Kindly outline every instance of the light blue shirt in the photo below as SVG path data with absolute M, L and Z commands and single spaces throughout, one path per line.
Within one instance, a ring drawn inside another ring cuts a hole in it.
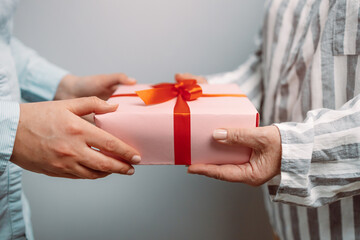
M 21 182 L 22 169 L 9 161 L 12 154 L 19 119 L 20 111 L 19 105 L 21 98 L 30 102 L 52 100 L 60 81 L 68 72 L 55 66 L 39 56 L 32 50 L 23 45 L 22 43 L 12 36 L 13 15 L 19 0 L 0 0 L 0 216 L 0 240 L 12 239 L 33 239 L 30 218 L 30 213 L 26 199 L 22 191 Z

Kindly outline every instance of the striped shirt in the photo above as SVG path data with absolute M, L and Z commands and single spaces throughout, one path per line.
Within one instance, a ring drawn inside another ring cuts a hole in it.
M 360 0 L 274 0 L 266 2 L 264 23 L 260 38 L 258 51 L 236 70 L 231 72 L 212 75 L 207 78 L 211 84 L 237 82 L 260 111 L 263 125 L 275 124 L 280 129 L 282 145 L 282 156 L 281 173 L 269 182 L 263 190 L 271 197 L 266 199 L 266 205 L 274 231 L 282 239 L 360 239 L 360 84 L 360 10 Z

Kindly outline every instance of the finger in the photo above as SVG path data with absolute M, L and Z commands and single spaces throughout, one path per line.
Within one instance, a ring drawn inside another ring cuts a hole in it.
M 50 177 L 64 178 L 73 179 L 82 179 L 79 177 L 74 175 L 68 174 L 50 174 L 46 173 L 45 175 L 46 175 Z
M 70 165 L 72 166 L 61 171 L 56 171 L 51 169 L 47 169 L 44 173 L 45 174 L 52 177 L 57 177 L 75 179 L 93 179 L 102 178 L 107 176 L 112 173 L 94 170 L 82 165 L 79 163 L 73 162 L 75 163 Z
M 133 175 L 134 173 L 134 168 L 130 165 L 129 164 L 107 156 L 100 152 L 98 152 L 89 148 L 89 149 L 86 150 L 86 154 L 87 158 L 86 158 L 80 163 L 83 165 L 91 169 L 103 172 L 110 173 L 117 173 L 129 175 Z
M 79 116 L 81 116 L 93 113 L 100 114 L 116 111 L 118 105 L 111 105 L 107 103 L 107 102 L 96 97 L 84 97 L 82 98 L 74 99 L 66 101 L 68 106 L 68 109 L 75 114 Z
M 197 81 L 197 83 L 205 83 L 207 82 L 206 78 L 200 76 L 196 76 L 192 74 L 188 73 L 179 74 L 179 73 L 175 75 L 175 79 L 177 82 L 190 79 L 193 79 Z
M 138 164 L 141 160 L 140 153 L 119 139 L 101 129 L 94 126 L 87 122 L 83 123 L 87 125 L 86 138 L 85 140 L 88 145 L 96 148 L 107 153 L 109 153 L 126 161 L 132 164 Z
M 195 75 L 188 73 L 178 73 L 175 75 L 175 79 L 177 82 L 189 79 L 195 79 L 196 77 Z
M 66 173 L 57 173 L 49 171 L 45 171 L 44 174 L 51 177 L 65 178 L 74 179 L 79 179 L 81 178 L 77 176 L 72 174 Z
M 72 170 L 73 171 L 72 174 L 77 176 L 82 179 L 96 179 L 105 177 L 109 175 L 111 173 L 105 172 L 97 171 L 89 168 L 80 164 L 78 164 L 74 166 Z
M 219 142 L 222 143 L 230 145 L 240 145 L 251 148 L 256 149 L 263 147 L 262 140 L 261 142 L 262 137 L 260 132 L 263 128 L 240 128 L 236 129 L 234 128 L 230 128 L 228 129 L 216 129 L 213 133 L 213 138 Z
M 113 74 L 103 75 L 104 82 L 105 80 L 106 82 L 106 86 L 110 87 L 114 85 L 122 84 L 127 85 L 132 85 L 136 83 L 136 80 L 133 78 L 129 77 L 125 74 L 121 73 L 117 73 Z
M 195 164 L 188 167 L 188 173 L 193 174 L 197 174 L 220 180 L 232 182 L 241 182 L 246 183 L 247 181 L 246 174 L 246 166 L 244 165 L 220 165 L 200 164 Z

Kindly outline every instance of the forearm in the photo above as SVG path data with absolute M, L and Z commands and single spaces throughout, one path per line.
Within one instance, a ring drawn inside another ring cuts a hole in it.
M 344 197 L 355 195 L 360 193 L 360 186 L 358 182 L 360 174 L 360 94 L 338 110 L 320 109 L 309 112 L 306 120 L 302 123 L 288 123 L 276 124 L 281 131 L 282 147 L 281 178 L 280 183 L 275 183 L 276 179 L 269 183 L 269 189 L 273 200 L 282 202 L 291 203 L 312 207 L 316 207 L 330 203 Z
M 33 50 L 27 47 L 15 38 L 11 39 L 11 46 L 12 54 L 14 58 L 22 95 L 24 99 L 31 102 L 38 101 L 53 100 L 55 96 L 56 91 L 60 82 L 68 72 L 49 62 L 45 59 L 40 56 Z

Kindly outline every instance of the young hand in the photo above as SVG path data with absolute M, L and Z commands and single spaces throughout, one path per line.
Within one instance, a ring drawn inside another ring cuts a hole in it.
M 63 78 L 59 84 L 54 100 L 62 100 L 83 97 L 95 96 L 100 98 L 106 101 L 116 89 L 119 84 L 130 85 L 135 84 L 136 80 L 127 76 L 122 73 L 117 73 L 115 74 L 85 76 L 81 77 L 72 75 L 68 75 Z
M 134 164 L 139 163 L 141 159 L 137 151 L 112 135 L 96 127 L 79 117 L 91 113 L 105 113 L 115 111 L 118 105 L 110 105 L 104 101 L 94 97 L 88 97 L 69 100 L 20 104 L 20 119 L 16 135 L 11 161 L 23 168 L 34 172 L 41 173 L 51 176 L 69 178 L 81 178 L 92 179 L 104 177 L 112 173 L 116 173 L 132 175 L 135 169 L 129 164 Z M 93 147 L 109 153 L 124 160 L 121 161 L 105 155 L 103 153 L 91 148 Z

